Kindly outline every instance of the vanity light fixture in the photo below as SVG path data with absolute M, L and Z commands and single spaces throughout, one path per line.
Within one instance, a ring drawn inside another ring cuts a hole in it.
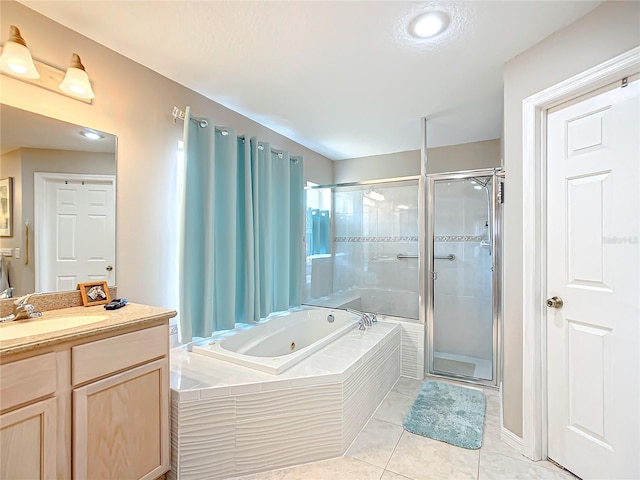
M 85 103 L 91 104 L 94 97 L 90 81 L 79 56 L 74 53 L 71 60 L 71 64 L 66 72 L 48 64 L 33 59 L 24 39 L 15 25 L 11 25 L 9 39 L 2 47 L 2 52 L 0 56 L 0 72 L 13 78 L 45 89 L 54 92 L 63 94 Z
M 94 131 L 90 130 L 83 130 L 79 132 L 80 135 L 88 139 L 89 140 L 99 140 L 104 138 L 104 136 Z
M 15 26 L 11 24 L 9 39 L 5 44 L 0 59 L 0 69 L 8 73 L 25 78 L 34 79 L 38 79 L 40 76 L 35 66 L 30 52 L 25 41 L 21 35 L 19 29 Z
M 70 65 L 66 72 L 65 76 L 59 87 L 62 91 L 70 95 L 85 99 L 93 99 L 95 96 L 92 90 L 89 78 L 78 54 L 74 53 L 72 56 Z
M 409 24 L 408 29 L 409 33 L 416 38 L 423 39 L 432 38 L 444 32 L 449 25 L 450 19 L 446 12 L 439 11 L 429 11 L 418 16 Z

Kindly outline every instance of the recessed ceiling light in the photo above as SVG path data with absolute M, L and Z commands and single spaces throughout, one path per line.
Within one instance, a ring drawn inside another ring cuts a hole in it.
M 96 132 L 88 130 L 84 130 L 79 132 L 79 134 L 86 138 L 90 140 L 99 140 L 103 138 L 104 138 L 104 136 Z
M 445 12 L 437 11 L 430 11 L 422 14 L 416 17 L 409 25 L 408 29 L 409 33 L 415 37 L 423 39 L 431 38 L 443 32 L 448 27 L 450 20 L 449 16 Z

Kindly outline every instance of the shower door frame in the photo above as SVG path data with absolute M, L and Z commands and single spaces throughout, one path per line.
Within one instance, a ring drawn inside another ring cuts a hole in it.
M 452 379 L 488 387 L 498 388 L 501 380 L 501 324 L 502 320 L 501 303 L 501 239 L 500 204 L 497 200 L 498 185 L 505 175 L 500 168 L 483 169 L 427 174 L 425 183 L 426 189 L 426 228 L 425 257 L 423 276 L 425 280 L 426 296 L 425 314 L 427 327 L 427 350 L 425 370 L 427 376 L 432 377 Z M 483 176 L 492 178 L 492 192 L 491 199 L 492 215 L 491 222 L 493 237 L 491 249 L 492 261 L 492 345 L 493 353 L 492 364 L 493 372 L 492 379 L 488 380 L 451 373 L 435 373 L 434 366 L 434 253 L 435 224 L 434 217 L 435 182 L 443 180 L 459 180 Z

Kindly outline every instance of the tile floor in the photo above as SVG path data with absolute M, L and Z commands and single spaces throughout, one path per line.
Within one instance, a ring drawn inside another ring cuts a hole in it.
M 576 480 L 573 475 L 558 468 L 549 462 L 532 462 L 500 440 L 500 410 L 498 393 L 493 390 L 485 390 L 487 398 L 483 444 L 480 450 L 467 450 L 404 431 L 402 423 L 424 381 L 401 377 L 343 457 L 241 477 L 242 480 L 445 480 L 471 479 L 482 480 L 503 479 L 508 480 L 523 479 Z

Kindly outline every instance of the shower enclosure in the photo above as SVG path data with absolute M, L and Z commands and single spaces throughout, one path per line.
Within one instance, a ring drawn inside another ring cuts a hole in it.
M 446 376 L 491 385 L 497 385 L 498 360 L 499 308 L 498 276 L 499 206 L 495 193 L 501 182 L 495 170 L 480 170 L 428 176 L 428 231 L 427 254 L 430 262 L 427 286 L 429 292 L 427 305 L 428 341 L 428 373 L 435 376 Z
M 499 275 L 500 205 L 496 193 L 501 190 L 501 173 L 494 169 L 489 169 L 326 186 L 307 186 L 307 239 L 306 278 L 303 297 L 306 304 L 338 308 L 348 308 L 395 317 L 403 324 L 403 346 L 410 363 L 416 359 L 420 367 L 411 370 L 417 379 L 426 375 L 447 377 L 489 386 L 497 386 L 499 381 Z
M 304 303 L 340 308 L 352 308 L 363 311 L 417 320 L 419 316 L 419 293 L 420 283 L 418 255 L 419 176 L 400 179 L 329 186 L 313 186 L 307 188 L 307 255 Z

